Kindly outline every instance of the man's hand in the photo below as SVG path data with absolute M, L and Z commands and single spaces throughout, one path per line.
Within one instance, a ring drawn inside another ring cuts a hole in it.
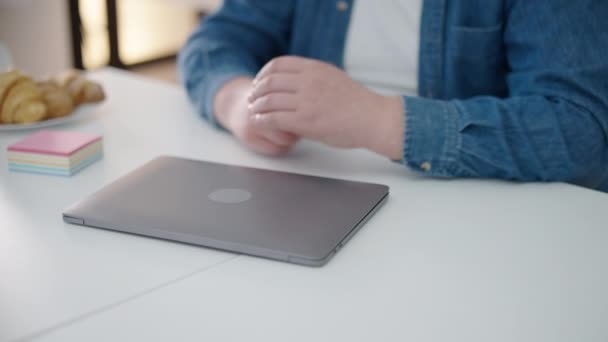
M 370 91 L 350 78 L 346 73 L 329 64 L 305 58 L 288 56 L 274 59 L 264 66 L 253 81 L 254 86 L 249 99 L 249 111 L 260 126 L 264 126 L 268 129 L 289 132 L 297 136 L 316 140 L 335 147 L 352 148 L 366 148 L 396 160 L 402 158 L 404 128 L 403 105 L 401 97 L 385 97 Z
M 216 118 L 224 127 L 230 131 L 244 144 L 255 151 L 263 154 L 272 155 L 281 155 L 286 153 L 291 149 L 298 139 L 295 135 L 283 132 L 280 130 L 264 124 L 260 118 L 253 115 L 247 110 L 247 99 L 251 92 L 252 86 L 252 78 L 241 77 L 227 82 L 218 92 L 214 101 L 214 109 Z

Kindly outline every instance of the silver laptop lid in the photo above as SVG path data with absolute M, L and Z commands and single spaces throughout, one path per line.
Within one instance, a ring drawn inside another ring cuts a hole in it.
M 380 205 L 388 194 L 388 186 L 227 165 L 163 156 L 153 160 L 65 210 L 63 218 L 66 222 L 172 240 L 308 265 L 323 265 Z

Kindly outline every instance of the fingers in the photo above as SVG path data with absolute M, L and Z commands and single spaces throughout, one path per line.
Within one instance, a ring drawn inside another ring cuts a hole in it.
M 291 147 L 291 145 L 284 145 L 282 141 L 277 140 L 279 143 L 272 141 L 265 136 L 259 128 L 254 126 L 253 123 L 249 123 L 242 131 L 236 132 L 238 138 L 244 145 L 257 152 L 268 155 L 278 155 L 286 153 Z
M 257 129 L 261 131 L 269 131 L 273 130 L 275 131 L 286 132 L 290 135 L 297 137 L 303 137 L 301 130 L 301 126 L 296 122 L 298 119 L 297 114 L 293 112 L 287 112 L 277 111 L 263 114 L 258 114 L 255 116 L 259 116 L 256 120 Z
M 313 64 L 314 60 L 293 56 L 286 56 L 274 59 L 265 65 L 253 81 L 253 88 L 248 98 L 249 125 L 251 131 L 243 141 L 255 151 L 269 155 L 280 155 L 288 152 L 299 138 L 294 132 L 280 128 L 279 124 L 288 127 L 294 126 L 290 121 L 283 118 L 293 117 L 297 109 L 298 100 L 296 94 L 299 84 L 297 75 Z M 272 113 L 272 115 L 265 114 Z
M 276 130 L 261 131 L 261 135 L 266 139 L 279 147 L 289 148 L 295 144 L 298 140 L 296 136 L 290 133 L 283 132 Z
M 261 114 L 270 112 L 281 111 L 286 112 L 295 111 L 297 108 L 297 100 L 296 95 L 288 93 L 273 93 L 258 98 L 252 103 L 248 104 L 248 109 L 251 114 Z
M 246 115 L 246 123 L 239 129 L 235 131 L 235 134 L 242 143 L 254 151 L 262 154 L 276 156 L 286 154 L 293 146 L 297 142 L 298 138 L 292 134 L 280 131 L 275 128 L 263 117 L 263 114 L 253 115 Z
M 261 137 L 258 137 L 256 140 L 249 143 L 246 146 L 259 153 L 272 156 L 277 156 L 285 154 L 290 150 L 291 146 L 280 146 L 268 140 Z
M 272 93 L 295 93 L 298 87 L 298 77 L 292 74 L 272 74 L 260 79 L 253 88 L 248 98 L 250 103 L 263 96 Z
M 273 123 L 274 122 L 269 121 L 270 117 L 264 114 L 256 114 L 251 117 L 252 124 L 255 130 L 259 132 L 259 134 L 265 137 L 266 139 L 279 146 L 287 147 L 293 145 L 299 138 L 293 134 L 279 130 Z
M 311 64 L 312 60 L 307 58 L 295 56 L 283 56 L 274 59 L 267 63 L 260 71 L 256 76 L 253 82 L 255 84 L 262 79 L 267 76 L 274 73 L 298 73 Z

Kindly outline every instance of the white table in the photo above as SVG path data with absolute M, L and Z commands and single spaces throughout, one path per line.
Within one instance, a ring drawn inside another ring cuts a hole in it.
M 0 341 L 342 341 L 608 341 L 608 195 L 564 184 L 520 184 L 479 180 L 438 180 L 419 177 L 398 165 L 367 152 L 334 150 L 309 142 L 301 143 L 290 156 L 280 159 L 266 158 L 243 150 L 229 135 L 213 130 L 195 115 L 180 87 L 143 78 L 109 68 L 90 75 L 104 84 L 109 98 L 88 117 L 60 128 L 103 133 L 105 158 L 70 179 L 7 172 L 5 147 L 27 133 L 0 133 Z M 324 268 L 311 268 L 152 239 L 65 224 L 60 217 L 63 208 L 162 153 L 213 161 L 382 183 L 391 186 L 390 200 Z

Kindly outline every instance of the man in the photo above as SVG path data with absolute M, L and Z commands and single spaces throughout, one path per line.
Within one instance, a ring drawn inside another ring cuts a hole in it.
M 517 0 L 339 0 L 226 0 L 220 11 L 205 20 L 190 38 L 179 57 L 180 76 L 196 109 L 216 126 L 226 128 L 245 144 L 258 152 L 277 155 L 287 152 L 299 138 L 313 139 L 334 146 L 348 148 L 366 148 L 428 175 L 442 177 L 483 177 L 530 181 L 564 181 L 608 192 L 608 2 L 601 0 L 541 0 L 537 1 Z

